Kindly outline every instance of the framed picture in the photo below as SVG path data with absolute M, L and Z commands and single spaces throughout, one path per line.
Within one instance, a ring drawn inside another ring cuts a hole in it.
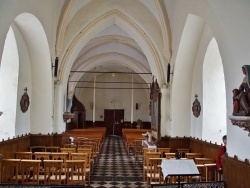
M 161 136 L 160 117 L 161 119 L 161 110 L 160 106 L 161 102 L 161 95 L 160 90 L 158 85 L 157 80 L 156 81 L 152 83 L 151 87 L 151 91 L 150 98 L 151 96 L 150 104 L 151 124 L 152 133 L 153 132 L 155 132 L 156 138 L 154 139 L 159 139 Z

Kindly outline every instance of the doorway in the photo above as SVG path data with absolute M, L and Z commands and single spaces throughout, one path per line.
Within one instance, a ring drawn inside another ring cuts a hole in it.
M 104 109 L 104 122 L 107 129 L 106 132 L 107 135 L 122 135 L 122 130 L 124 119 L 124 109 Z

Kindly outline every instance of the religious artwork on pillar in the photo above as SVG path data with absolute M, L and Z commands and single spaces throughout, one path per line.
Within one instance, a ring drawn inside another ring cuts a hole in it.
M 22 97 L 20 103 L 21 111 L 24 113 L 27 111 L 30 103 L 28 94 L 27 93 L 27 89 L 28 91 L 27 87 L 23 90 L 25 90 L 25 92 Z
M 161 93 L 156 79 L 155 82 L 153 77 L 153 81 L 151 85 L 150 101 L 149 105 L 151 118 L 151 127 L 152 131 L 156 132 L 157 134 L 157 138 L 160 138 L 161 134 L 160 120 L 161 116 L 161 107 L 160 109 L 161 103 Z
M 199 95 L 195 94 L 195 99 L 193 103 L 192 109 L 193 113 L 193 114 L 197 119 L 199 116 L 201 111 L 201 107 L 200 103 L 197 98 L 198 96 Z
M 245 77 L 244 76 L 243 80 L 238 89 L 237 88 L 233 89 L 233 115 L 236 116 L 250 116 L 250 65 L 244 65 L 242 68 L 242 73 L 243 73 Z

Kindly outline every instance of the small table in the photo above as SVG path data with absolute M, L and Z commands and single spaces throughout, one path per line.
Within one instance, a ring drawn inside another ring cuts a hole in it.
M 162 162 L 161 166 L 164 179 L 168 176 L 177 176 L 178 178 L 178 186 L 179 188 L 181 187 L 180 182 L 180 176 L 200 176 L 200 174 L 193 160 L 186 159 L 182 160 L 179 159 L 177 160 L 163 159 Z

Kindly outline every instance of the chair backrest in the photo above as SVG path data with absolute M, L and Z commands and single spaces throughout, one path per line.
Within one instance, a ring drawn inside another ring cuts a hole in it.
M 173 153 L 165 153 L 166 159 L 176 158 L 175 157 L 175 155 L 177 154 Z
M 68 153 L 64 153 L 60 152 L 56 153 L 58 152 L 52 152 L 51 155 L 51 159 L 54 160 L 63 160 L 64 163 L 66 160 L 68 160 Z
M 143 148 L 143 166 L 147 165 L 146 164 L 146 153 L 151 152 L 155 152 L 155 149 L 153 148 Z
M 93 161 L 93 156 L 92 149 L 84 148 L 78 148 L 78 151 L 76 152 L 81 153 L 88 153 L 89 156 L 91 161 Z
M 45 150 L 45 146 L 33 146 L 29 147 L 30 151 L 34 153 L 35 152 L 44 152 Z
M 72 153 L 71 155 L 71 159 L 74 160 L 86 160 L 84 161 L 88 160 L 89 155 L 87 154 L 89 153 Z
M 4 183 L 10 182 L 12 183 L 16 183 L 17 185 L 18 181 L 18 175 L 20 167 L 20 163 L 21 159 L 4 159 L 2 160 L 1 177 L 2 175 L 1 180 L 1 182 Z
M 47 184 L 61 184 L 62 180 L 66 180 L 66 176 L 64 175 L 62 175 L 62 170 L 63 160 L 44 160 L 44 175 L 45 179 L 44 183 Z
M 143 154 L 143 148 L 142 141 L 140 140 L 135 140 L 135 147 L 134 145 L 135 151 L 135 155 L 138 154 L 144 155 Z
M 186 153 L 186 158 L 189 159 L 202 158 L 203 156 L 203 154 L 201 153 Z
M 84 143 L 79 143 L 78 146 L 78 148 L 88 148 L 93 149 L 93 145 L 92 144 L 83 142 Z
M 211 158 L 195 158 L 194 160 L 195 164 L 210 164 L 215 162 L 215 160 Z
M 86 164 L 85 160 L 66 160 L 67 176 L 67 184 L 80 184 L 85 185 L 86 179 Z
M 186 157 L 186 153 L 189 153 L 190 152 L 190 148 L 177 148 L 177 152 L 178 151 L 181 158 L 184 157 Z
M 51 152 L 35 152 L 34 155 L 36 160 L 49 160 L 50 158 L 50 156 Z
M 166 157 L 165 154 L 166 153 L 170 153 L 171 152 L 171 148 L 157 148 L 157 151 L 160 152 L 161 152 L 161 157 L 163 157 L 161 158 Z
M 76 148 L 60 148 L 60 151 L 63 153 L 68 153 L 68 159 L 71 159 L 71 153 L 72 153 L 76 152 Z
M 69 144 L 65 144 L 64 143 L 63 148 L 77 148 L 77 144 L 71 143 L 67 143 Z
M 60 151 L 60 147 L 56 146 L 46 146 L 45 148 L 45 152 L 59 152 Z
M 32 159 L 32 152 L 15 152 L 14 155 L 16 159 Z
M 39 184 L 39 178 L 40 166 L 41 160 L 29 160 L 23 159 L 25 160 L 21 160 L 20 166 L 21 170 L 22 184 Z M 30 178 L 32 176 L 35 178 Z
M 149 167 L 148 172 L 150 175 L 148 176 L 150 176 L 149 180 L 149 184 L 151 184 L 154 179 L 159 185 L 162 181 L 162 176 L 161 167 L 162 159 L 164 158 L 150 158 L 148 159 Z
M 145 156 L 146 158 L 146 166 L 149 166 L 149 158 L 161 158 L 161 152 L 147 152 Z

